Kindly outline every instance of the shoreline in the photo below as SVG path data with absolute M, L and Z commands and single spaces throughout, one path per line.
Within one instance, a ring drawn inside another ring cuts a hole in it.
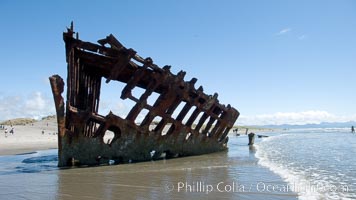
M 10 156 L 17 155 L 28 154 L 34 152 L 45 150 L 56 149 L 58 149 L 57 144 L 55 145 L 51 145 L 41 144 L 40 146 L 36 145 L 33 144 L 33 145 L 24 146 L 16 148 L 5 148 L 1 147 L 0 156 Z

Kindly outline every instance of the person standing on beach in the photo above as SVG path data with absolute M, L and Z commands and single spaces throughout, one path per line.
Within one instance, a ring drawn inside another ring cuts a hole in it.
M 7 133 L 8 131 L 6 127 L 4 133 L 5 133 L 5 137 L 7 137 Z
M 353 125 L 351 128 L 351 132 L 354 133 L 355 133 L 355 130 Z

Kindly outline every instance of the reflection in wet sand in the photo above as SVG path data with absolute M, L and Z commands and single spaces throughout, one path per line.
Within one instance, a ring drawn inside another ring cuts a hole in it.
M 77 199 L 185 199 L 215 199 L 219 198 L 232 199 L 296 199 L 296 195 L 290 192 L 280 191 L 265 191 L 262 184 L 283 184 L 280 178 L 264 168 L 258 166 L 255 156 L 255 148 L 238 142 L 237 140 L 232 139 L 228 152 L 222 152 L 199 156 L 157 161 L 111 166 L 88 168 L 81 168 L 59 171 L 58 199 L 69 199 L 74 197 Z
M 229 164 L 226 163 L 228 153 L 224 153 L 218 153 L 207 156 L 200 156 L 151 162 L 123 165 L 88 168 L 82 168 L 59 171 L 59 185 L 58 189 L 59 199 L 68 199 L 65 197 L 80 197 L 80 199 L 103 199 L 101 198 L 112 199 L 115 197 L 119 197 L 123 199 L 134 199 L 181 198 L 207 195 L 205 191 L 202 191 L 203 183 L 208 184 L 216 184 L 221 180 L 228 180 L 228 170 Z M 196 187 L 199 182 L 201 187 Z
M 273 185 L 278 184 L 285 184 L 279 177 L 268 170 L 258 165 L 255 156 L 255 149 L 246 145 L 247 138 L 241 140 L 235 137 L 230 139 L 228 151 L 199 156 L 188 157 L 166 160 L 109 166 L 63 169 L 57 169 L 56 151 L 46 151 L 34 154 L 0 157 L 1 166 L 0 167 L 0 199 L 55 199 L 64 200 L 119 199 L 236 199 L 296 199 L 296 195 L 288 191 L 267 191 L 262 188 L 263 184 Z

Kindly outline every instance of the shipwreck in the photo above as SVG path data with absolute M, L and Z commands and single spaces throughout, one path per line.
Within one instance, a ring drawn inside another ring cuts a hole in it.
M 111 34 L 105 38 L 98 40 L 97 44 L 80 40 L 78 34 L 74 32 L 73 24 L 63 34 L 65 45 L 67 67 L 66 100 L 62 97 L 65 87 L 63 79 L 58 75 L 54 75 L 49 78 L 54 98 L 57 116 L 58 128 L 58 166 L 87 165 L 98 165 L 112 163 L 126 163 L 185 156 L 197 155 L 227 150 L 228 134 L 240 114 L 236 109 L 229 105 L 220 104 L 217 98 L 219 94 L 208 95 L 203 92 L 203 87 L 194 87 L 197 79 L 193 78 L 189 81 L 184 80 L 186 72 L 182 71 L 176 74 L 171 73 L 170 66 L 158 67 L 150 57 L 142 58 L 133 49 L 125 47 Z M 105 116 L 98 114 L 101 88 L 103 84 L 109 84 L 115 80 L 125 84 L 123 88 L 111 92 L 121 94 L 120 99 L 133 101 L 134 105 L 126 117 L 121 117 L 110 111 Z M 151 105 L 146 101 L 153 92 L 159 95 L 156 101 Z M 132 91 L 136 86 L 144 90 L 143 94 L 139 96 L 132 95 Z M 138 124 L 136 119 L 143 109 L 147 113 Z M 113 133 L 113 137 L 107 141 L 103 137 L 109 132 Z M 176 111 L 179 104 L 183 105 L 180 111 Z M 179 114 L 174 116 L 174 112 Z

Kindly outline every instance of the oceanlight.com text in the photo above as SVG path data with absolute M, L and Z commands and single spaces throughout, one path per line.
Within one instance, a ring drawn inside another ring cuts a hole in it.
M 226 182 L 222 181 L 214 184 L 207 183 L 203 181 L 184 182 L 169 183 L 165 184 L 165 192 L 192 193 L 201 193 L 208 194 L 213 192 L 222 193 L 239 193 L 250 192 L 273 193 L 288 193 L 292 192 L 303 193 L 314 193 L 337 192 L 346 193 L 350 191 L 349 185 L 318 184 L 320 183 L 313 184 L 309 183 L 298 183 L 294 182 L 293 184 L 281 184 L 265 182 L 259 182 L 251 184 L 242 184 L 238 182 Z

